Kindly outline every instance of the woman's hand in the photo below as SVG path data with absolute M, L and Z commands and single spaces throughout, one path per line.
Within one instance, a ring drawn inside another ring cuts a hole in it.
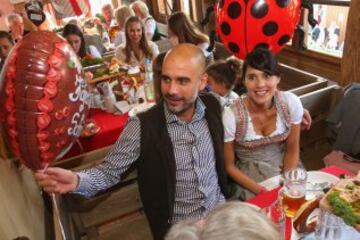
M 35 173 L 35 178 L 39 186 L 43 188 L 43 190 L 49 193 L 57 193 L 62 194 L 74 191 L 78 185 L 79 181 L 77 174 L 69 170 L 64 169 L 60 168 L 49 168 L 44 171 L 40 170 Z
M 250 191 L 256 194 L 263 192 L 264 188 L 251 178 L 244 173 L 236 166 L 235 161 L 235 156 L 234 141 L 231 142 L 226 142 L 225 141 L 224 146 L 225 168 L 228 175 L 238 184 L 244 187 Z

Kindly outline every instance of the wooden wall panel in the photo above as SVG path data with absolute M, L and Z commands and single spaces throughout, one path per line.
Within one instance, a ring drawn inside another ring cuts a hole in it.
M 359 39 L 360 33 L 360 17 L 359 13 L 360 9 L 360 1 L 356 0 L 351 1 L 347 24 L 347 30 L 345 40 L 344 50 L 343 57 L 341 63 L 342 68 L 341 71 L 341 81 L 338 83 L 343 86 L 353 82 L 360 82 L 360 73 L 359 69 L 360 63 L 360 43 Z

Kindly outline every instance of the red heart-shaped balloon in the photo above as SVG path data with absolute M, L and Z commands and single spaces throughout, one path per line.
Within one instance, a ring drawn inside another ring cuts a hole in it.
M 69 149 L 81 132 L 88 108 L 86 85 L 80 63 L 75 53 L 65 39 L 55 33 L 38 31 L 30 33 L 17 43 L 8 57 L 3 69 L 0 81 L 1 85 L 0 92 L 0 115 L 2 131 L 9 146 L 25 165 L 34 170 L 43 168 L 49 165 L 52 161 L 61 156 Z

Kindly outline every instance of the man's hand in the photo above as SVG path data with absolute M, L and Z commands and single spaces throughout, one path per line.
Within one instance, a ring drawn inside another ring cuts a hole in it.
M 303 117 L 302 119 L 301 126 L 301 130 L 309 130 L 311 126 L 312 122 L 312 119 L 310 114 L 308 110 L 306 109 L 304 109 Z
M 43 190 L 49 193 L 58 193 L 62 194 L 70 192 L 75 190 L 78 184 L 79 180 L 77 175 L 73 172 L 72 171 L 60 168 L 48 168 L 47 170 L 43 171 L 40 170 L 35 173 L 35 178 L 39 185 L 39 186 L 43 188 Z

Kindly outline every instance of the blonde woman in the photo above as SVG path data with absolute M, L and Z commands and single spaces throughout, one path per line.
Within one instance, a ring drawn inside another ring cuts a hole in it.
M 116 50 L 115 57 L 123 63 L 133 66 L 143 66 L 146 58 L 153 60 L 159 53 L 159 50 L 157 45 L 153 42 L 146 39 L 144 31 L 144 27 L 141 20 L 137 16 L 133 16 L 128 18 L 125 25 L 125 29 L 126 43 L 120 44 Z
M 125 30 L 125 26 L 126 20 L 130 17 L 135 15 L 133 10 L 127 6 L 123 6 L 118 8 L 115 10 L 115 18 L 117 22 L 119 29 L 119 31 L 114 40 L 114 44 L 116 47 L 121 44 L 126 42 Z

